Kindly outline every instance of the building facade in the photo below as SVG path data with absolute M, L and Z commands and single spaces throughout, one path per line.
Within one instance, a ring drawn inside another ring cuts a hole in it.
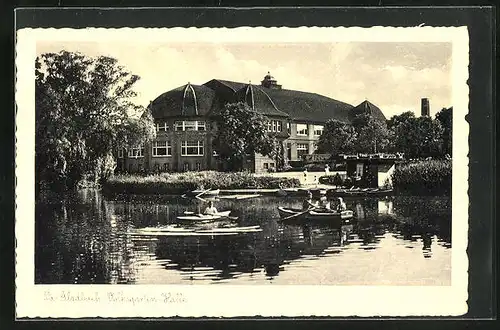
M 344 102 L 313 93 L 283 89 L 276 79 L 268 73 L 259 85 L 214 79 L 201 85 L 188 84 L 164 93 L 152 101 L 148 109 L 155 120 L 157 135 L 156 139 L 146 145 L 128 150 L 119 150 L 117 156 L 117 167 L 119 171 L 132 172 L 144 171 L 174 172 L 224 169 L 226 164 L 220 162 L 212 145 L 217 129 L 217 114 L 228 103 L 244 102 L 254 111 L 261 113 L 268 118 L 268 132 L 276 136 L 281 143 L 284 161 L 300 161 L 304 155 L 312 154 L 316 148 L 316 143 L 323 131 L 324 125 L 330 118 L 349 123 L 355 115 L 362 111 L 371 113 L 385 120 L 382 111 L 366 100 L 356 107 Z M 265 172 L 277 168 L 276 160 L 256 154 L 249 158 L 245 166 L 249 170 L 256 172 Z

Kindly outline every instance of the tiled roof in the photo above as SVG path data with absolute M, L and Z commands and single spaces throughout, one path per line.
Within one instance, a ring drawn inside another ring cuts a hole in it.
M 257 97 L 261 101 L 254 101 L 262 107 L 263 112 L 268 115 L 288 115 L 292 120 L 324 123 L 330 119 L 335 119 L 349 123 L 349 111 L 353 106 L 344 102 L 313 93 L 283 89 L 274 89 L 252 84 L 254 98 Z M 250 84 L 218 79 L 215 79 L 203 84 L 215 90 L 217 94 L 227 94 L 231 91 L 235 91 L 236 95 L 236 101 L 245 100 L 246 87 Z
M 211 89 L 205 86 L 187 84 L 164 93 L 157 97 L 150 106 L 151 108 L 151 112 L 154 118 L 161 118 L 185 116 L 203 116 L 209 114 L 213 109 L 215 102 L 215 92 Z
M 254 110 L 265 115 L 270 116 L 289 117 L 289 115 L 279 109 L 268 94 L 264 91 L 262 87 L 248 84 L 236 92 L 237 99 L 246 103 Z
M 318 94 L 286 89 L 269 88 L 257 85 L 218 79 L 213 79 L 200 86 L 188 84 L 162 94 L 152 102 L 152 113 L 155 118 L 164 117 L 173 117 L 185 115 L 206 115 L 214 112 L 226 103 L 244 101 L 257 111 L 269 116 L 288 117 L 292 120 L 300 122 L 324 123 L 330 119 L 335 119 L 345 122 L 350 122 L 357 113 L 368 112 L 385 121 L 385 117 L 378 107 L 367 101 L 355 107 L 349 104 Z
M 382 111 L 381 111 L 379 107 L 378 107 L 372 103 L 366 100 L 365 100 L 350 111 L 350 115 L 349 117 L 351 120 L 357 115 L 364 113 L 372 115 L 375 118 L 385 122 L 386 118 Z
M 292 119 L 296 121 L 308 121 L 324 123 L 330 119 L 335 119 L 346 122 L 349 122 L 348 112 L 354 107 L 352 105 L 324 96 L 318 94 L 292 90 L 282 89 L 272 89 L 261 87 L 270 97 L 279 109 L 289 114 Z

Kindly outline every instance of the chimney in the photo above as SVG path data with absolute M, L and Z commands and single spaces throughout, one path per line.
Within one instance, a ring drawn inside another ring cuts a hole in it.
M 422 98 L 421 101 L 421 116 L 424 117 L 429 117 L 430 115 L 430 110 L 429 99 L 427 98 Z

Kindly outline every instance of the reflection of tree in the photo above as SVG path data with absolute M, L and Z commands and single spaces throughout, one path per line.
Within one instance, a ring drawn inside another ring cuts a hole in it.
M 36 242 L 35 261 L 36 283 L 59 283 L 63 284 L 78 283 L 109 283 L 110 273 L 107 261 L 109 253 L 109 245 L 110 225 L 102 207 L 104 202 L 96 192 L 91 193 L 84 195 L 69 195 L 57 202 L 45 201 L 36 204 L 36 227 L 35 232 Z
M 436 235 L 441 239 L 451 243 L 451 201 L 440 198 L 409 198 L 393 197 L 394 214 L 381 215 L 378 209 L 379 202 L 378 198 L 346 198 L 347 208 L 361 210 L 365 216 L 351 220 L 352 234 L 346 235 L 339 229 L 313 223 L 282 224 L 277 222 L 277 206 L 301 207 L 301 198 L 259 198 L 237 202 L 222 200 L 216 203 L 219 210 L 232 210 L 237 217 L 239 226 L 260 225 L 264 231 L 233 236 L 171 237 L 134 237 L 127 233 L 133 228 L 173 224 L 177 215 L 187 210 L 195 210 L 199 205 L 197 201 L 178 198 L 146 200 L 105 201 L 98 192 L 90 190 L 74 196 L 36 203 L 36 242 L 35 265 L 37 283 L 133 283 L 140 277 L 139 270 L 154 259 L 170 259 L 172 267 L 181 271 L 203 267 L 217 270 L 211 278 L 216 280 L 231 278 L 237 273 L 252 273 L 263 269 L 269 277 L 274 277 L 283 269 L 283 265 L 307 255 L 322 256 L 329 247 L 356 242 L 356 235 L 361 244 L 374 247 L 386 231 L 396 231 L 406 239 L 422 238 L 424 256 L 430 256 L 432 238 Z
M 423 237 L 427 235 L 433 236 L 436 235 L 441 239 L 447 242 L 451 243 L 451 200 L 446 197 L 401 197 L 394 200 L 394 211 L 398 220 L 396 228 L 403 236 L 405 239 L 419 235 Z

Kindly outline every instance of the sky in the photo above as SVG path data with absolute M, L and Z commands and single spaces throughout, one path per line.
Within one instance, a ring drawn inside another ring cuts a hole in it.
M 433 42 L 392 42 L 290 43 L 168 43 L 150 43 L 112 42 L 93 43 L 71 42 L 37 42 L 37 54 L 65 51 L 79 52 L 92 57 L 101 55 L 113 57 L 129 71 L 142 77 L 134 88 L 138 95 L 136 103 L 146 106 L 160 94 L 187 83 L 202 84 L 212 79 L 219 79 L 258 84 L 269 71 L 283 88 L 321 94 L 356 106 L 366 100 L 378 106 L 387 118 L 410 110 L 420 116 L 420 100 L 424 97 L 429 98 L 432 116 L 443 108 L 451 106 L 452 93 L 451 65 L 452 61 L 452 44 Z

